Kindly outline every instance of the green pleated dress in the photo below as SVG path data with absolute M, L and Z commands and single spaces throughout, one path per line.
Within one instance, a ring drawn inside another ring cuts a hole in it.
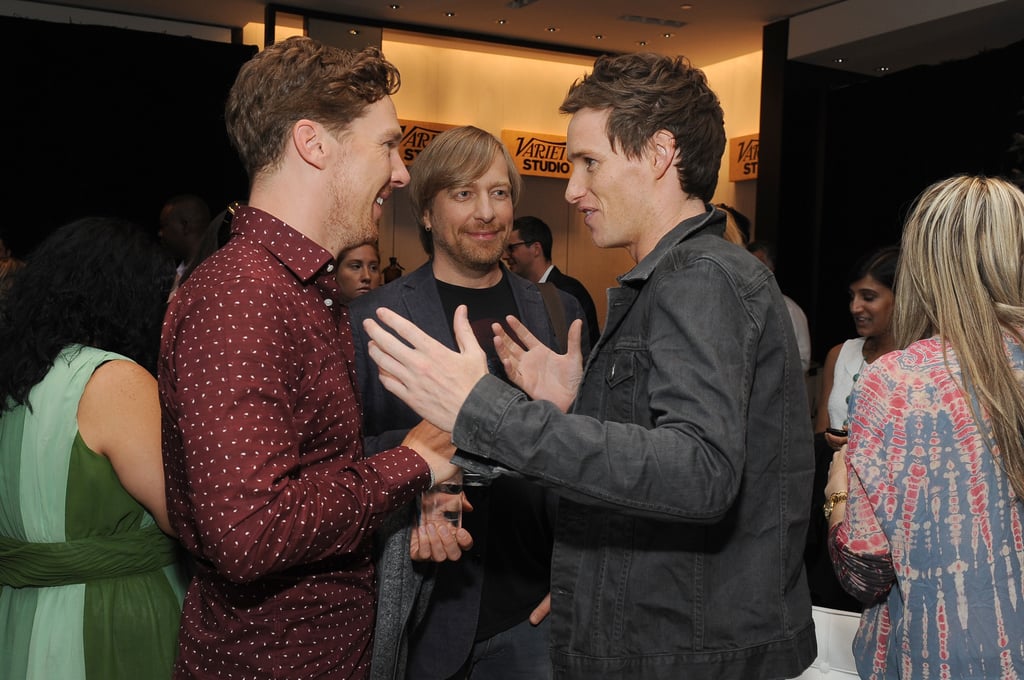
M 70 346 L 64 350 L 44 379 L 30 391 L 31 412 L 23 405 L 0 415 L 0 677 L 4 680 L 155 680 L 171 677 L 186 579 L 176 543 L 161 532 L 148 512 L 123 489 L 108 459 L 91 451 L 80 438 L 77 426 L 78 402 L 91 375 L 101 363 L 125 357 L 88 347 Z

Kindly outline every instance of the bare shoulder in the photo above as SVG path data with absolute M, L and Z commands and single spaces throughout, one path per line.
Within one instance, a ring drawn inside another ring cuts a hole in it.
M 91 449 L 108 456 L 139 435 L 133 428 L 147 428 L 151 422 L 159 422 L 160 406 L 156 379 L 144 368 L 129 360 L 115 360 L 105 363 L 96 369 L 87 384 L 79 403 L 78 414 L 78 427 L 83 438 Z
M 156 380 L 145 368 L 129 360 L 120 359 L 107 362 L 98 367 L 87 384 L 85 398 L 92 391 L 102 398 L 116 399 L 137 394 L 140 390 L 147 391 L 156 387 Z

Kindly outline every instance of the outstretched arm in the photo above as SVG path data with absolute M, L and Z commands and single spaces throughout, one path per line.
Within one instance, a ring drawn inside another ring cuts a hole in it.
M 394 335 L 372 319 L 364 320 L 364 328 L 371 340 L 368 351 L 370 356 L 379 367 L 381 383 L 423 417 L 441 429 L 451 432 L 460 408 L 475 384 L 488 373 L 485 354 L 477 341 L 469 322 L 465 304 L 457 308 L 454 318 L 455 337 L 460 351 L 454 352 L 422 331 L 414 324 L 391 310 L 382 307 L 377 310 L 378 319 L 393 330 Z

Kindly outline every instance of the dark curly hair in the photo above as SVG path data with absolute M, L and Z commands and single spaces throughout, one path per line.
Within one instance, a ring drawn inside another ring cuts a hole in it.
M 584 108 L 609 111 L 607 133 L 613 149 L 619 150 L 628 158 L 640 158 L 655 133 L 665 129 L 674 136 L 678 150 L 677 172 L 683 192 L 708 202 L 714 194 L 726 142 L 723 111 L 703 72 L 681 57 L 637 53 L 597 58 L 591 74 L 573 83 L 560 108 L 561 113 L 572 114 Z
M 176 270 L 170 254 L 161 247 L 155 236 L 126 221 L 115 218 L 91 217 L 77 220 L 56 230 L 34 250 L 0 303 L 0 413 L 17 405 L 28 404 L 29 390 L 43 379 L 61 350 L 69 344 L 87 345 L 128 356 L 155 374 L 161 323 Z

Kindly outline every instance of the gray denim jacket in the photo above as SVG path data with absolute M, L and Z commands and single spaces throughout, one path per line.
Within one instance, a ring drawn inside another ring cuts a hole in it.
M 813 445 L 808 403 L 789 315 L 772 274 L 745 250 L 722 239 L 725 214 L 708 206 L 707 213 L 680 223 L 610 291 L 607 325 L 588 360 L 579 394 L 570 414 L 562 414 L 549 402 L 533 401 L 501 381 L 484 376 L 458 414 L 453 442 L 486 458 L 457 461 L 469 468 L 481 463 L 513 470 L 557 489 L 561 496 L 552 566 L 552 641 L 555 678 L 664 680 L 785 678 L 799 675 L 815 658 L 816 645 L 802 557 L 813 476 Z

